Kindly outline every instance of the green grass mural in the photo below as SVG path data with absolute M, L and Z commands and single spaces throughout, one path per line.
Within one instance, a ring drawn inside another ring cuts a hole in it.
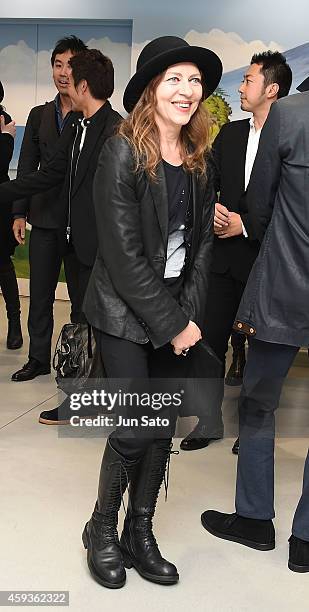
M 16 248 L 14 258 L 14 262 L 16 273 L 17 278 L 24 278 L 29 279 L 30 274 L 29 273 L 29 243 L 30 231 L 26 229 L 25 246 L 20 246 Z M 61 268 L 59 279 L 60 282 L 66 282 L 63 266 Z

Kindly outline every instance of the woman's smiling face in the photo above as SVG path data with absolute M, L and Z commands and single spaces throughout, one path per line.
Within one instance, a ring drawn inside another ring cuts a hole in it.
M 187 124 L 196 110 L 203 95 L 202 80 L 201 73 L 195 64 L 185 62 L 171 66 L 166 70 L 156 90 L 156 104 L 155 115 L 160 125 L 163 124 L 167 127 L 177 126 L 180 127 Z

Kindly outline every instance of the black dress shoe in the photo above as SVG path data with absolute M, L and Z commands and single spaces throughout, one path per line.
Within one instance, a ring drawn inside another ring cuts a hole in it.
M 22 382 L 34 379 L 35 378 L 40 375 L 50 374 L 50 365 L 40 363 L 39 361 L 35 359 L 30 357 L 28 362 L 19 370 L 12 375 L 11 380 L 17 382 Z
M 295 572 L 302 573 L 309 572 L 309 542 L 301 539 L 293 535 L 289 539 L 289 558 L 288 565 L 289 569 Z
M 70 419 L 73 414 L 66 411 L 60 410 L 60 412 L 57 407 L 51 410 L 41 412 L 39 418 L 39 423 L 49 425 L 64 425 L 70 423 Z
M 239 543 L 254 549 L 264 551 L 273 550 L 275 547 L 275 533 L 272 520 L 261 520 L 242 517 L 236 513 L 230 514 L 221 513 L 213 510 L 209 510 L 204 512 L 201 516 L 202 525 L 208 532 L 217 537 L 223 539 Z
M 225 378 L 225 384 L 229 386 L 242 386 L 244 368 L 246 363 L 245 350 L 244 348 L 233 349 L 233 358 L 232 363 L 227 374 Z
M 237 438 L 232 448 L 232 452 L 234 455 L 238 455 L 239 453 L 239 438 Z
M 49 425 L 65 425 L 70 424 L 70 420 L 72 416 L 76 416 L 75 412 L 71 410 L 69 401 L 66 399 L 61 405 L 53 409 L 46 411 L 41 411 L 39 418 L 39 423 Z M 78 415 L 80 418 L 95 419 L 98 415 L 97 410 L 84 408 Z
M 11 350 L 15 350 L 21 348 L 23 344 L 23 340 L 20 321 L 20 316 L 13 318 L 9 319 L 8 324 L 7 344 L 7 348 Z
M 222 439 L 222 436 L 215 437 L 211 437 L 207 436 L 207 427 L 198 423 L 192 432 L 189 433 L 187 437 L 182 440 L 180 444 L 180 450 L 190 451 L 205 448 L 212 442 L 216 440 Z

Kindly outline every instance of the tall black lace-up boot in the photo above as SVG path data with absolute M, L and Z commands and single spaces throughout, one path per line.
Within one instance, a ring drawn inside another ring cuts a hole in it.
M 171 452 L 171 445 L 169 440 L 155 440 L 146 451 L 132 475 L 129 488 L 129 500 L 128 509 L 120 542 L 124 560 L 125 566 L 130 569 L 133 565 L 141 576 L 150 581 L 165 585 L 176 584 L 179 579 L 177 567 L 163 558 L 161 554 L 152 530 L 152 522 L 160 488 L 165 476 L 166 468 L 169 462 Z
M 82 536 L 84 546 L 87 550 L 87 561 L 90 572 L 94 579 L 103 586 L 110 588 L 120 588 L 125 584 L 126 576 L 122 554 L 120 548 L 117 529 L 118 515 L 122 497 L 128 485 L 132 471 L 136 465 L 137 461 L 128 461 L 115 451 L 108 440 L 107 441 L 102 461 L 99 481 L 98 498 L 90 521 L 86 524 Z

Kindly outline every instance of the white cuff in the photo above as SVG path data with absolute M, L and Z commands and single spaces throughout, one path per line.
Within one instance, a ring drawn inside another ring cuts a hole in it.
M 244 237 L 248 238 L 248 234 L 242 221 L 242 232 L 244 236 Z

